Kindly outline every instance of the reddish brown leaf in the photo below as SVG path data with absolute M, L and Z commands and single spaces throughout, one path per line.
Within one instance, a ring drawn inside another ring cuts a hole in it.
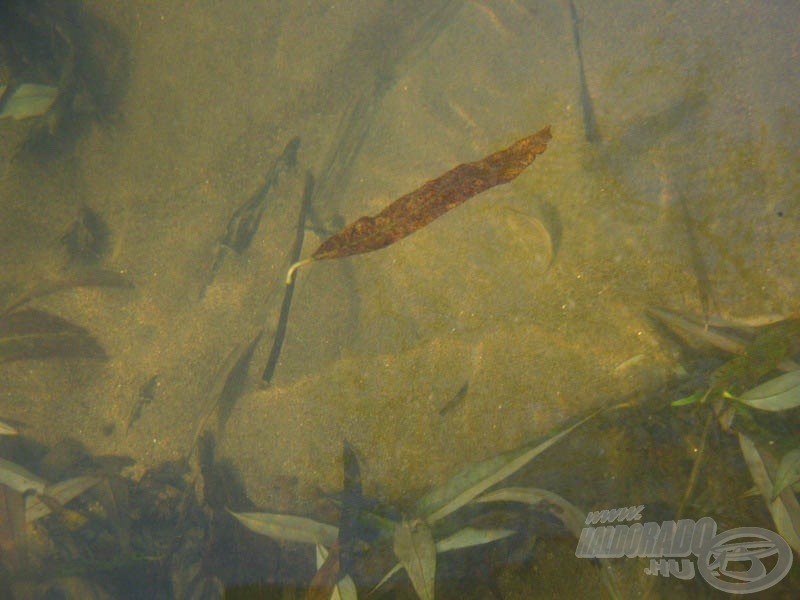
M 338 258 L 373 251 L 386 247 L 418 230 L 468 199 L 494 186 L 510 182 L 535 160 L 536 156 L 544 152 L 551 137 L 550 126 L 478 161 L 457 166 L 439 177 L 426 183 L 414 191 L 399 198 L 374 217 L 364 216 L 350 224 L 341 231 L 323 242 L 310 258 L 292 266 L 287 276 L 287 283 L 291 282 L 293 272 L 302 265 L 315 260 Z

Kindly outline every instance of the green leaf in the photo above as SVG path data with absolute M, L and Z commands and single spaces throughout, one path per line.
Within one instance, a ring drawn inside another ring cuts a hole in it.
M 437 553 L 447 552 L 460 549 L 491 543 L 518 533 L 518 530 L 506 529 L 479 529 L 471 527 L 465 527 L 451 535 L 436 542 L 435 544 Z
M 424 520 L 418 519 L 411 521 L 405 520 L 396 526 L 394 540 L 394 552 L 400 562 L 406 570 L 417 594 L 423 600 L 434 600 L 436 561 L 436 548 L 430 528 Z
M 669 404 L 673 407 L 677 407 L 689 405 L 695 403 L 703 398 L 704 394 L 703 392 L 696 392 L 691 395 L 674 401 Z
M 52 86 L 36 84 L 21 84 L 16 90 L 12 92 L 11 97 L 7 100 L 0 113 L 0 119 L 10 117 L 16 120 L 39 116 L 45 113 L 53 103 L 58 93 L 58 89 Z M 5 91 L 7 86 L 0 86 L 0 97 Z
M 740 395 L 737 400 L 753 408 L 769 411 L 781 411 L 791 409 L 800 406 L 800 370 L 795 370 L 776 377 Z
M 775 460 L 764 447 L 759 447 L 745 434 L 739 433 L 738 436 L 742 453 L 751 475 L 763 498 L 772 517 L 777 532 L 796 552 L 800 552 L 800 505 L 791 490 L 786 490 L 773 499 L 773 485 L 769 474 L 768 462 L 774 465 Z
M 290 515 L 271 513 L 237 513 L 229 510 L 230 513 L 246 527 L 252 531 L 278 540 L 331 546 L 336 540 L 338 535 L 338 528 L 334 526 L 312 520 L 308 518 Z
M 562 497 L 555 493 L 547 490 L 535 488 L 509 487 L 490 492 L 479 497 L 475 501 L 480 503 L 493 502 L 517 502 L 540 507 L 560 520 L 571 533 L 579 539 L 584 523 L 585 513 Z
M 539 443 L 533 443 L 489 459 L 468 466 L 442 486 L 429 493 L 418 502 L 416 508 L 418 514 L 426 517 L 427 522 L 431 524 L 457 510 L 497 483 L 508 477 L 523 467 L 534 458 L 552 446 L 573 430 L 593 417 L 596 413 L 592 414 L 557 434 Z
M 0 484 L 5 485 L 18 492 L 23 494 L 33 489 L 36 493 L 42 493 L 46 487 L 47 483 L 44 479 L 30 472 L 21 466 L 6 460 L 0 458 Z
M 41 494 L 50 498 L 60 505 L 64 505 L 73 499 L 100 482 L 100 478 L 95 476 L 80 476 L 46 486 Z M 26 495 L 25 512 L 26 522 L 32 522 L 51 513 L 51 508 L 44 502 L 40 499 L 39 495 Z
M 357 591 L 354 582 L 350 576 L 346 575 L 336 583 L 330 597 L 330 600 L 357 600 Z M 328 556 L 328 551 L 322 544 L 316 544 L 316 565 L 317 569 L 321 568 Z
M 791 486 L 800 481 L 800 447 L 785 454 L 782 458 L 777 468 L 773 484 L 773 488 L 772 499 L 776 498 L 786 487 Z

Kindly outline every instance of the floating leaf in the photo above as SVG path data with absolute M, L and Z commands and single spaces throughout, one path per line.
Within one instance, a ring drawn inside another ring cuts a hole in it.
M 40 494 L 45 496 L 54 501 L 59 505 L 64 505 L 90 488 L 99 483 L 101 479 L 95 476 L 80 476 L 47 486 Z M 42 501 L 40 495 L 31 495 L 26 497 L 25 517 L 27 522 L 32 522 L 49 514 L 51 510 L 47 503 Z
M 319 543 L 329 547 L 336 541 L 338 534 L 338 527 L 318 522 L 308 518 L 274 513 L 238 513 L 229 511 L 236 519 L 253 532 L 271 537 L 278 540 L 314 544 Z
M 753 408 L 769 411 L 781 411 L 790 409 L 800 406 L 800 369 L 776 377 L 738 396 L 737 400 Z
M 533 443 L 475 464 L 468 466 L 442 486 L 423 497 L 417 504 L 417 514 L 424 515 L 430 524 L 457 510 L 497 483 L 508 477 L 560 440 L 573 430 L 593 417 L 596 412 L 564 430 L 540 443 Z
M 20 493 L 24 493 L 33 490 L 37 493 L 42 493 L 46 487 L 47 483 L 44 479 L 30 472 L 21 466 L 6 460 L 0 458 L 0 484 L 3 484 Z
M 800 447 L 785 454 L 782 458 L 776 471 L 772 495 L 773 499 L 779 495 L 786 487 L 792 486 L 800 480 Z
M 9 90 L 10 96 L 0 108 L 0 119 L 10 117 L 16 120 L 20 120 L 31 117 L 41 116 L 48 110 L 53 103 L 58 93 L 58 88 L 46 85 L 25 83 L 20 85 L 14 90 Z M 0 98 L 6 94 L 7 86 L 0 86 Z
M 399 198 L 374 217 L 365 216 L 346 226 L 343 230 L 326 240 L 315 250 L 310 258 L 292 265 L 287 275 L 287 285 L 291 284 L 294 271 L 301 266 L 316 260 L 339 258 L 374 251 L 388 246 L 422 228 L 468 199 L 492 187 L 510 182 L 535 160 L 536 156 L 544 152 L 551 137 L 549 126 L 536 133 L 520 140 L 509 147 L 475 162 L 462 164 L 448 171 L 439 177 L 424 184 L 414 191 Z
M 27 309 L 3 316 L 0 320 L 0 363 L 24 359 L 39 359 L 55 357 L 71 357 L 105 359 L 106 353 L 96 340 L 88 331 L 61 318 L 43 311 L 32 309 Z
M 405 520 L 396 526 L 394 538 L 394 552 L 401 564 L 405 568 L 418 595 L 423 600 L 433 600 L 434 596 L 436 561 L 436 548 L 430 528 L 424 520 L 417 519 L 412 521 Z

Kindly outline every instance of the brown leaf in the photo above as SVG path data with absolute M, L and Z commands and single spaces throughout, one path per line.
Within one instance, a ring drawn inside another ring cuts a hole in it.
M 535 160 L 536 156 L 544 152 L 551 137 L 550 126 L 476 162 L 461 164 L 433 180 L 429 181 L 414 191 L 399 198 L 374 217 L 364 216 L 350 224 L 341 231 L 323 242 L 310 258 L 292 266 L 287 276 L 287 284 L 291 282 L 293 272 L 300 266 L 314 260 L 333 259 L 373 251 L 386 247 L 420 229 L 468 199 L 494 186 L 510 182 Z

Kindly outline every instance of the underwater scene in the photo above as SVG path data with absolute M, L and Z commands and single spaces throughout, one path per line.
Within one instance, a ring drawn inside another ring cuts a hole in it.
M 797 597 L 800 589 L 800 80 L 800 6 L 796 2 L 519 0 L 194 1 L 6 0 L 0 3 L 0 581 L 0 599 L 448 599 Z

